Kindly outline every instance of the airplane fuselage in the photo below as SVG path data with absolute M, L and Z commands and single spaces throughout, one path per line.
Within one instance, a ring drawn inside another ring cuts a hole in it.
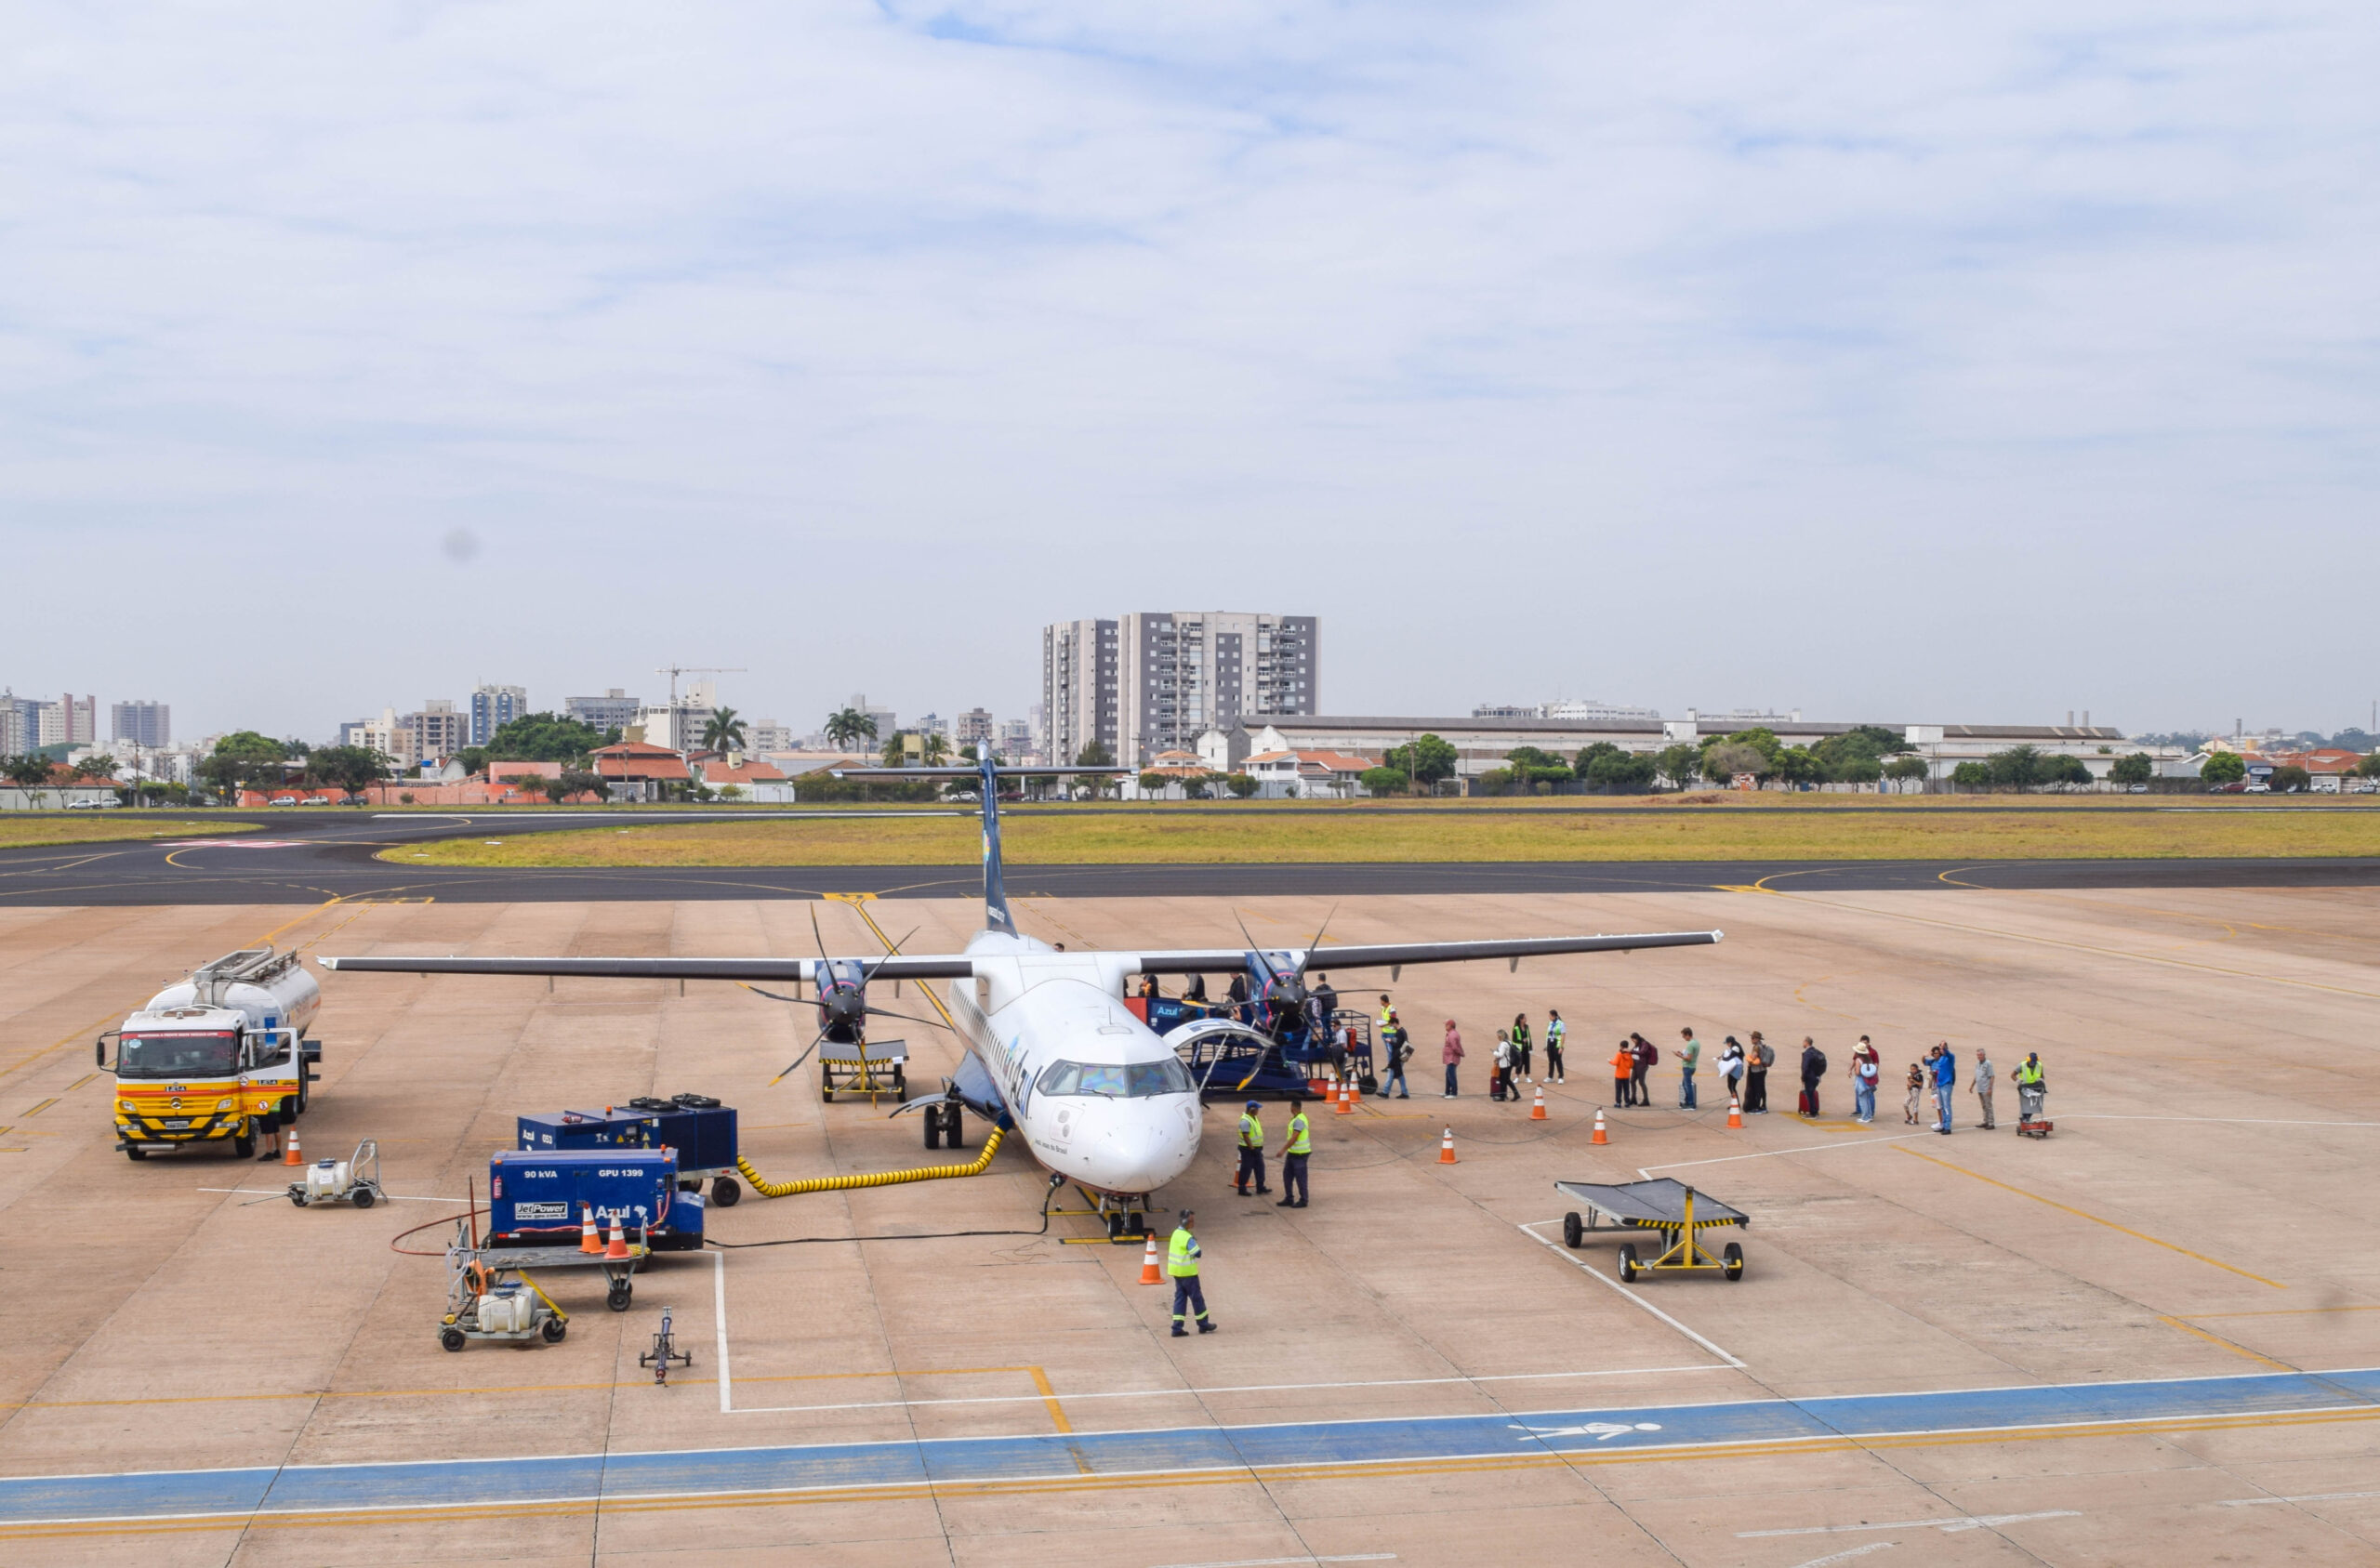
M 1130 955 L 1062 952 L 1029 937 L 985 930 L 967 944 L 975 977 L 951 985 L 951 1010 L 969 1050 L 985 1067 L 1032 1155 L 1050 1170 L 1095 1192 L 1130 1197 L 1154 1192 L 1185 1173 L 1197 1155 L 1202 1123 L 1199 1095 L 1174 1051 L 1125 1006 L 1121 995 L 1131 961 Z

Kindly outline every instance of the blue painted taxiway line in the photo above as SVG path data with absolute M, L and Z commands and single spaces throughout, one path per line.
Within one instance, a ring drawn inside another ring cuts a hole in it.
M 2380 1411 L 2380 1367 L 2336 1371 L 1529 1413 L 801 1446 L 0 1479 L 0 1525 L 304 1513 L 802 1492 L 888 1485 L 1142 1476 L 1585 1453 L 1646 1453 L 1734 1444 L 1938 1436 L 2144 1422 Z

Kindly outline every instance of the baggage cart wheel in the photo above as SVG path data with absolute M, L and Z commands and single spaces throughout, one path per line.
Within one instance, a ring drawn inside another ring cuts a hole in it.
M 734 1206 L 740 1198 L 742 1188 L 734 1179 L 723 1176 L 714 1179 L 712 1183 L 711 1197 L 722 1208 Z
M 352 1196 L 353 1206 L 360 1210 L 372 1208 L 376 1201 L 376 1194 L 370 1187 L 360 1187 L 354 1190 Z
M 1637 1255 L 1633 1244 L 1621 1244 L 1617 1255 L 1617 1271 L 1619 1279 L 1623 1283 L 1634 1283 L 1638 1273 Z
M 607 1294 L 605 1305 L 613 1312 L 626 1312 L 629 1308 L 632 1297 L 632 1287 L 627 1281 L 623 1280 L 614 1284 Z
M 1726 1279 L 1731 1282 L 1739 1280 L 1742 1275 L 1744 1263 L 1743 1253 L 1739 1244 L 1729 1242 L 1723 1250 L 1723 1272 Z
M 566 1324 L 559 1318 L 548 1317 L 543 1322 L 540 1332 L 545 1342 L 550 1344 L 562 1342 L 566 1334 Z
M 440 1330 L 439 1341 L 443 1349 L 450 1352 L 461 1351 L 467 1343 L 466 1335 L 457 1327 L 450 1325 Z
M 307 1200 L 305 1192 L 300 1189 L 293 1187 L 288 1195 L 294 1206 L 301 1208 L 307 1206 Z
M 1572 1249 L 1580 1247 L 1582 1244 L 1584 1231 L 1581 1218 L 1575 1210 L 1565 1215 L 1563 1220 L 1563 1239 L 1566 1246 Z

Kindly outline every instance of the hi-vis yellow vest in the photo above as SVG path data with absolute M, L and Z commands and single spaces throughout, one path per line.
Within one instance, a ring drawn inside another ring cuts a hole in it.
M 1178 1227 L 1170 1235 L 1169 1246 L 1169 1272 L 1174 1277 L 1196 1277 L 1199 1272 L 1197 1244 L 1188 1230 Z
M 1302 1155 L 1310 1153 L 1310 1127 L 1307 1116 L 1302 1111 L 1292 1115 L 1289 1125 L 1289 1140 L 1284 1153 L 1289 1154 Z
M 1265 1135 L 1261 1119 L 1253 1113 L 1244 1113 L 1240 1119 L 1239 1135 L 1241 1147 L 1261 1149 L 1264 1146 Z

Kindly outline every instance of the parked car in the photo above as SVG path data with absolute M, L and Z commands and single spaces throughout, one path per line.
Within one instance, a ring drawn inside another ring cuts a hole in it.
M 2149 792 L 2149 786 L 2145 784 L 2136 783 L 2128 786 L 2128 792 L 2135 794 Z
M 64 810 L 106 809 L 117 806 L 120 802 L 112 799 L 79 799 L 67 802 Z
M 332 803 L 328 797 L 324 796 L 311 796 L 302 801 L 302 805 L 312 806 L 326 806 Z
M 294 806 L 298 804 L 298 798 L 293 796 L 284 795 L 274 797 L 270 804 L 276 807 L 286 806 Z

